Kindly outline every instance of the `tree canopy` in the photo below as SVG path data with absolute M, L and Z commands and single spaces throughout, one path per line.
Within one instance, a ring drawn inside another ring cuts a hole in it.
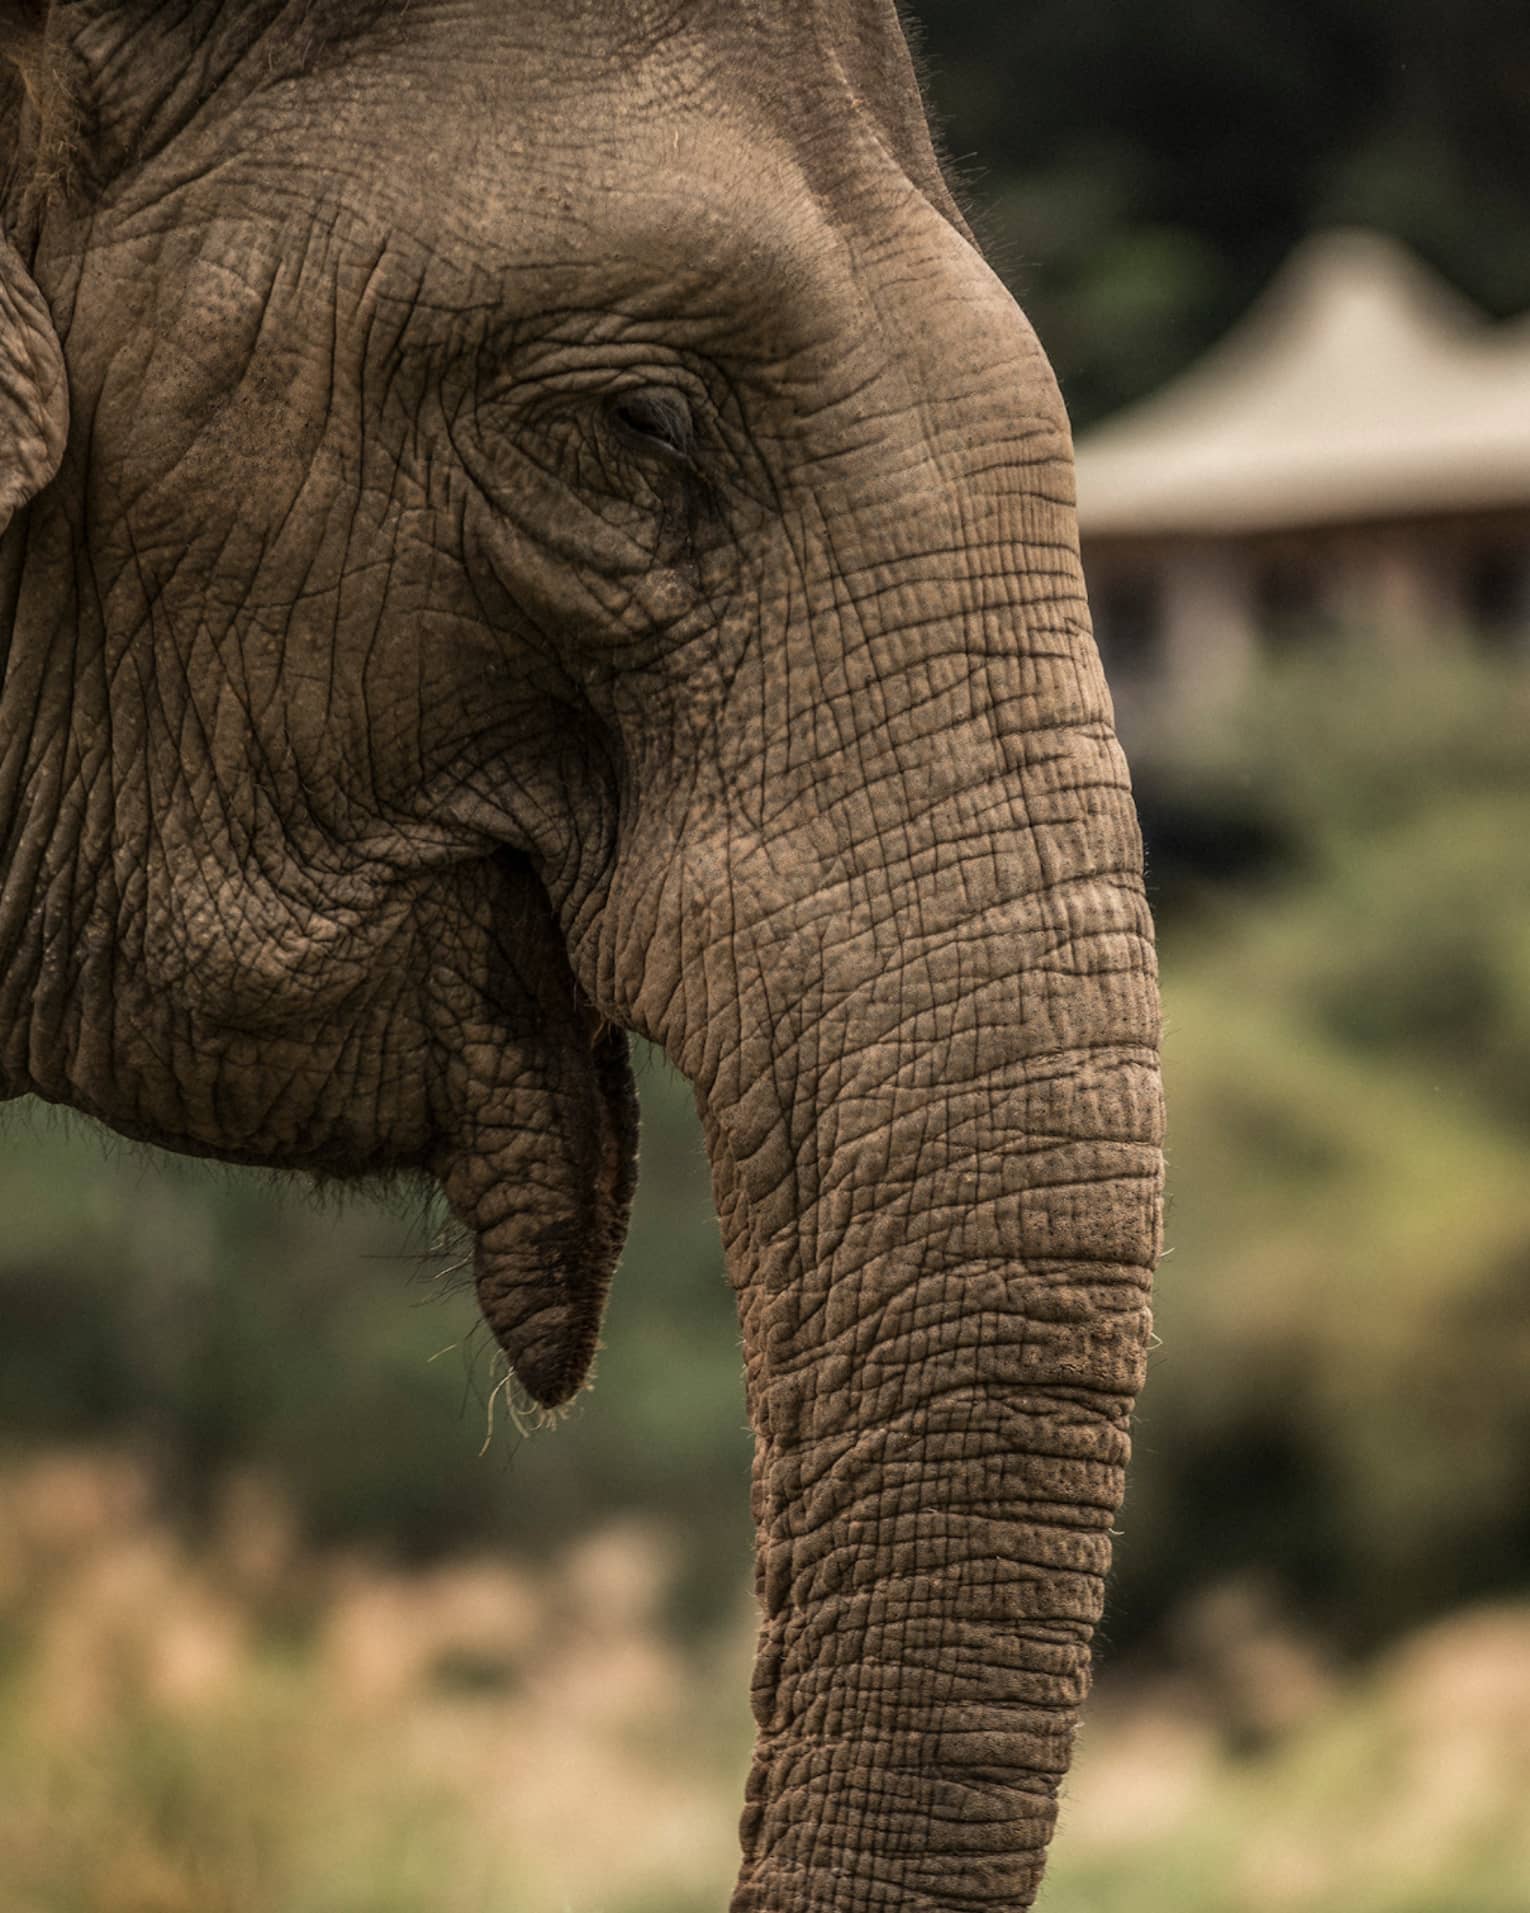
M 1304 233 L 1335 224 L 1363 224 L 1396 235 L 1490 313 L 1503 317 L 1530 307 L 1530 10 L 1519 0 L 1318 0 L 1297 9 L 1282 0 L 1008 0 L 914 0 L 933 102 L 989 251 L 1038 327 L 1080 424 L 1148 391 L 1191 361 L 1236 319 Z

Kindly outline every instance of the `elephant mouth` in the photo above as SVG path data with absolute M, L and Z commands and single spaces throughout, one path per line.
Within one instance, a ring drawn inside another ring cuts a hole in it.
M 612 1276 L 623 1246 L 636 1177 L 637 1103 L 625 1033 L 604 1022 L 576 983 L 547 894 L 524 859 L 505 852 L 496 857 L 495 933 L 484 1007 L 491 1033 L 483 1040 L 457 1030 L 450 1134 L 434 1166 L 452 1209 L 473 1234 L 473 1279 L 481 1311 L 521 1386 L 538 1405 L 556 1408 L 577 1393 L 590 1374 Z

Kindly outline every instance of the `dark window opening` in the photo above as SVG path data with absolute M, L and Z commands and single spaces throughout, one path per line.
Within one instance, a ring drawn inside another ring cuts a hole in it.
M 1301 641 L 1321 635 L 1330 621 L 1318 567 L 1312 563 L 1290 557 L 1268 560 L 1256 570 L 1252 589 L 1255 616 L 1259 629 L 1281 642 Z
M 1151 675 L 1161 666 L 1164 641 L 1162 594 L 1158 579 L 1150 572 L 1117 572 L 1096 583 L 1090 595 L 1095 631 L 1107 675 L 1115 679 L 1140 678 Z
M 1530 636 L 1530 551 L 1509 544 L 1481 548 L 1470 556 L 1465 569 L 1464 588 L 1465 611 L 1471 628 L 1492 643 L 1502 643 L 1521 636 Z

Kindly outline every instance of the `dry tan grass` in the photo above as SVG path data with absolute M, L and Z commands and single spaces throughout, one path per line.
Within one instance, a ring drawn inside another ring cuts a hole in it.
M 122 1457 L 58 1453 L 0 1469 L 0 1902 L 8 1913 L 600 1913 L 681 1913 L 725 1902 L 748 1732 L 745 1705 L 753 1616 L 743 1595 L 727 1637 L 682 1652 L 663 1623 L 673 1552 L 652 1528 L 618 1524 L 540 1566 L 481 1557 L 415 1570 L 304 1549 L 277 1494 L 249 1481 L 232 1490 L 207 1540 L 193 1552 L 159 1510 L 151 1473 Z M 1290 1626 L 1267 1591 L 1228 1587 L 1182 1616 L 1179 1675 L 1149 1682 L 1106 1676 L 1086 1722 L 1045 1905 L 1055 1913 L 1493 1913 L 1524 1907 L 1530 1863 L 1530 1605 L 1468 1611 L 1415 1636 L 1363 1675 L 1342 1675 Z
M 11 1645 L 0 1803 L 0 1872 L 38 1913 L 304 1912 L 308 1909 L 617 1907 L 665 1894 L 716 1898 L 733 1870 L 732 1801 L 741 1789 L 748 1624 L 703 1657 L 682 1658 L 660 1623 L 672 1565 L 663 1538 L 639 1526 L 613 1526 L 540 1568 L 478 1558 L 411 1572 L 356 1558 L 305 1555 L 273 1496 L 245 1483 L 225 1510 L 212 1543 L 193 1555 L 159 1515 L 146 1471 L 119 1458 L 57 1454 L 0 1476 L 0 1624 Z M 413 1884 L 393 1864 L 398 1846 L 437 1860 L 434 1878 Z

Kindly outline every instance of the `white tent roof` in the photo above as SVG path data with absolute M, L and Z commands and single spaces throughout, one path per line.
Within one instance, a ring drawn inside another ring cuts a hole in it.
M 1377 234 L 1338 230 L 1303 244 L 1242 323 L 1195 367 L 1163 391 L 1080 436 L 1077 449 L 1080 522 L 1084 538 L 1129 534 L 1219 534 L 1530 504 L 1530 319 L 1492 327 L 1401 247 Z

